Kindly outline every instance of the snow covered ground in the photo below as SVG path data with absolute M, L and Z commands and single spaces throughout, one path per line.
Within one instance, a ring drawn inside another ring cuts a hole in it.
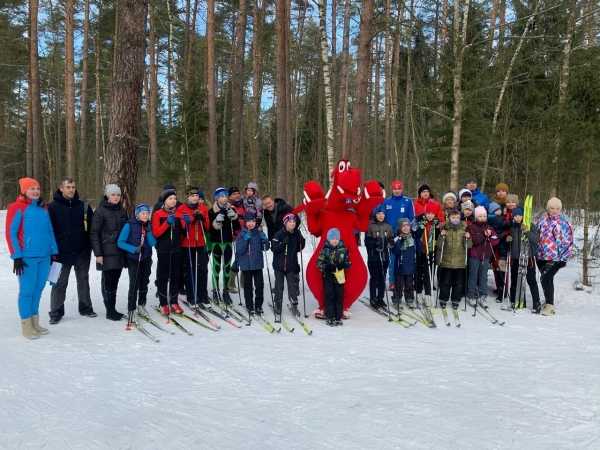
M 535 316 L 524 310 L 516 314 L 493 310 L 507 322 L 505 327 L 493 326 L 483 319 L 462 313 L 463 328 L 439 326 L 432 330 L 419 325 L 408 329 L 387 322 L 358 303 L 353 308 L 353 318 L 342 327 L 330 328 L 312 318 L 313 336 L 307 336 L 299 329 L 293 334 L 270 335 L 256 325 L 238 330 L 225 324 L 217 334 L 189 324 L 195 336 L 157 334 L 162 340 L 156 345 L 136 331 L 124 332 L 124 324 L 105 321 L 97 272 L 92 273 L 93 302 L 99 318 L 83 318 L 78 315 L 74 279 L 69 289 L 65 319 L 51 328 L 51 334 L 33 343 L 21 338 L 16 305 L 17 286 L 5 245 L 0 245 L 0 449 L 278 449 L 600 449 L 600 295 L 571 290 L 578 268 L 573 262 L 558 274 L 557 315 L 552 318 Z M 127 273 L 123 273 L 118 309 L 125 310 Z M 40 314 L 46 324 L 50 289 L 45 290 Z M 0 239 L 4 241 L 4 213 L 0 213 Z

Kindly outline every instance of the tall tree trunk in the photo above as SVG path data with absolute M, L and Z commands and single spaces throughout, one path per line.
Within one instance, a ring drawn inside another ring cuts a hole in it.
M 100 75 L 100 55 L 101 51 L 100 40 L 100 31 L 98 26 L 95 37 L 95 111 L 95 162 L 94 185 L 95 191 L 97 194 L 101 187 L 102 180 L 101 173 L 102 175 L 105 156 L 104 135 L 102 115 L 102 101 Z
M 562 142 L 562 124 L 564 116 L 570 77 L 570 61 L 572 50 L 573 37 L 575 30 L 577 11 L 576 0 L 569 0 L 567 7 L 567 28 L 564 43 L 560 73 L 558 104 L 558 120 L 554 142 L 554 148 L 552 160 L 553 167 L 551 196 L 559 196 L 560 153 Z
M 342 60 L 340 74 L 339 91 L 337 107 L 338 137 L 338 143 L 337 145 L 338 151 L 342 158 L 348 158 L 348 146 L 347 142 L 348 136 L 348 92 L 350 63 L 351 63 L 349 50 L 350 44 L 350 0 L 345 0 L 344 6 L 343 27 Z
M 124 204 L 130 211 L 135 201 L 138 165 L 137 160 L 137 152 L 139 145 L 139 128 L 141 117 L 141 104 L 144 75 L 145 35 L 145 25 L 147 14 L 148 0 L 120 0 L 118 28 L 119 43 L 116 47 L 114 75 L 111 90 L 111 109 L 109 123 L 109 143 L 106 157 L 104 179 L 105 183 L 115 182 L 122 188 Z
M 498 14 L 499 0 L 492 0 L 492 3 L 490 13 L 490 21 L 488 35 L 488 51 L 491 56 L 493 53 L 493 46 L 495 38 L 496 25 L 497 19 Z
M 216 99 L 215 68 L 215 0 L 207 0 L 207 33 L 206 37 L 207 41 L 207 92 L 208 114 L 208 142 L 209 170 L 209 184 L 212 189 L 217 185 L 217 163 L 218 159 L 217 136 Z
M 463 9 L 462 30 L 461 27 L 461 0 L 455 0 L 455 7 L 454 32 L 454 51 L 455 65 L 453 73 L 453 86 L 454 100 L 453 123 L 453 130 L 451 152 L 450 187 L 451 191 L 458 191 L 459 183 L 460 152 L 462 131 L 462 124 L 464 104 L 462 82 L 464 55 L 466 48 L 466 44 L 468 24 L 468 18 L 470 6 L 470 0 L 465 0 Z
M 38 44 L 38 22 L 39 0 L 29 0 L 29 92 L 31 115 L 30 113 L 31 141 L 31 153 L 27 158 L 27 174 L 39 178 L 41 175 L 41 110 L 40 87 L 39 65 Z
M 252 111 L 249 123 L 249 133 L 248 137 L 249 147 L 249 154 L 251 165 L 251 176 L 253 180 L 257 180 L 259 173 L 258 165 L 259 157 L 259 150 L 260 120 L 262 93 L 263 86 L 262 73 L 263 56 L 262 55 L 262 42 L 264 19 L 263 0 L 255 0 L 253 11 L 254 32 L 253 33 L 252 50 L 253 72 L 252 91 L 253 95 L 252 102 Z
M 411 0 L 409 11 L 409 24 L 406 33 L 406 50 L 407 54 L 406 67 L 405 102 L 405 107 L 403 121 L 404 125 L 403 130 L 402 161 L 401 172 L 401 176 L 404 180 L 407 175 L 407 170 L 406 165 L 408 153 L 409 134 L 411 122 L 410 123 L 412 104 L 412 33 L 412 28 L 414 8 L 414 0 Z
M 276 52 L 277 69 L 276 70 L 276 106 L 277 128 L 277 148 L 276 152 L 277 160 L 276 193 L 281 196 L 286 197 L 288 193 L 287 186 L 289 180 L 288 176 L 291 165 L 288 160 L 291 160 L 290 149 L 289 122 L 290 124 L 289 109 L 290 105 L 289 78 L 289 32 L 290 4 L 289 0 L 281 0 L 276 2 Z
M 74 70 L 74 0 L 66 0 L 65 5 L 65 70 L 64 74 L 65 96 L 66 148 L 66 171 L 69 176 L 76 176 L 75 172 L 76 138 L 75 113 L 75 93 Z
M 492 150 L 492 146 L 495 146 L 496 142 L 497 128 L 499 116 L 508 85 L 514 65 L 527 35 L 539 11 L 542 1 L 538 0 L 534 11 L 529 17 L 519 40 L 506 72 L 495 107 L 492 123 L 491 135 L 490 140 L 491 144 L 487 148 L 484 161 L 483 173 L 482 177 L 481 190 L 484 191 L 486 186 L 488 176 L 489 162 Z
M 171 0 L 166 0 L 167 9 L 168 25 L 167 52 L 167 108 L 168 114 L 167 118 L 169 131 L 168 132 L 168 139 L 169 157 L 174 159 L 173 136 L 174 111 L 173 104 L 173 83 L 174 79 L 173 74 L 177 72 L 174 66 L 174 52 L 173 48 L 174 34 L 173 18 L 171 6 Z
M 231 126 L 230 133 L 230 138 L 231 158 L 237 159 L 237 174 L 240 181 L 246 176 L 245 161 L 243 123 L 244 99 L 244 53 L 246 41 L 246 25 L 247 21 L 246 4 L 246 0 L 239 0 L 238 13 L 235 29 L 236 30 L 233 48 L 233 55 L 231 81 L 232 96 Z
M 360 162 L 362 152 L 366 151 L 366 138 L 368 135 L 368 84 L 371 72 L 371 41 L 373 34 L 373 16 L 374 4 L 373 0 L 363 0 L 362 6 L 358 44 L 358 54 L 356 84 L 355 104 L 353 113 L 352 138 L 350 158 Z
M 150 173 L 153 180 L 156 180 L 158 173 L 158 152 L 157 119 L 158 89 L 158 64 L 157 60 L 158 48 L 158 36 L 156 32 L 155 13 L 152 2 L 149 11 L 149 29 L 148 50 L 149 70 L 148 75 L 149 81 L 147 113 L 148 127 L 149 145 Z
M 87 153 L 87 142 L 88 112 L 89 108 L 88 99 L 88 89 L 89 67 L 88 61 L 89 43 L 89 17 L 90 7 L 89 0 L 85 0 L 84 5 L 83 37 L 82 48 L 82 75 L 80 89 L 80 134 L 79 147 L 78 162 L 77 166 L 79 170 L 78 174 L 79 182 L 84 184 L 85 187 L 90 187 L 89 178 L 86 170 L 88 166 L 86 159 Z
M 327 7 L 326 0 L 319 0 L 320 38 L 320 49 L 322 68 L 324 92 L 325 98 L 326 138 L 327 160 L 328 172 L 331 173 L 335 164 L 335 152 L 334 148 L 335 140 L 333 124 L 333 108 L 331 88 L 330 67 L 329 61 L 326 25 L 326 15 Z

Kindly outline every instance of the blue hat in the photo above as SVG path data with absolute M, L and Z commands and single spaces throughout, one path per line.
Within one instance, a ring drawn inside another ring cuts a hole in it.
M 488 210 L 489 214 L 494 214 L 497 210 L 501 209 L 501 207 L 498 203 L 494 202 L 491 202 L 489 205 Z
M 382 202 L 381 204 L 380 204 L 374 208 L 373 212 L 374 214 L 383 213 L 385 214 L 385 208 Z
M 151 209 L 149 205 L 144 203 L 139 203 L 141 204 L 137 204 L 135 207 L 134 213 L 136 218 L 143 212 L 151 213 Z
M 257 214 L 251 211 L 247 211 L 244 215 L 244 221 L 256 221 L 257 219 Z
M 328 230 L 327 235 L 327 240 L 339 240 L 340 238 L 340 230 L 337 228 L 332 228 Z
M 219 187 L 214 191 L 213 198 L 216 199 L 223 196 L 228 197 L 229 193 L 228 189 L 224 187 Z
M 512 212 L 513 217 L 516 216 L 522 216 L 524 215 L 524 211 L 522 207 L 518 206 L 519 207 L 514 208 Z

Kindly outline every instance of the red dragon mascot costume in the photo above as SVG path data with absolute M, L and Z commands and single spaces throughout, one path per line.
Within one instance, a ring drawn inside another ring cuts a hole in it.
M 383 191 L 377 181 L 368 181 L 362 186 L 361 171 L 357 168 L 352 168 L 350 162 L 345 160 L 340 160 L 331 175 L 332 184 L 326 195 L 320 183 L 311 180 L 305 183 L 303 205 L 296 210 L 304 210 L 306 214 L 308 231 L 313 235 L 321 238 L 308 264 L 306 271 L 306 279 L 309 287 L 319 304 L 319 309 L 315 313 L 315 317 L 322 317 L 324 308 L 324 289 L 322 275 L 316 265 L 318 256 L 325 243 L 327 233 L 330 228 L 338 228 L 341 233 L 341 238 L 348 249 L 351 266 L 346 272 L 343 306 L 346 317 L 351 306 L 361 294 L 366 286 L 368 275 L 367 269 L 359 250 L 355 237 L 355 231 L 367 231 L 370 214 L 374 207 L 383 201 Z

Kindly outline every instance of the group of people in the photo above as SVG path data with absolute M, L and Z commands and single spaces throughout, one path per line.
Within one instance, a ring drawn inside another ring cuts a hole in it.
M 49 324 L 58 324 L 64 315 L 64 303 L 71 268 L 75 270 L 80 315 L 96 318 L 90 295 L 89 268 L 93 251 L 97 270 L 101 271 L 101 287 L 107 319 L 117 321 L 125 316 L 116 309 L 118 284 L 124 268 L 129 274 L 128 307 L 129 321 L 136 310 L 147 314 L 146 306 L 155 249 L 157 257 L 156 291 L 162 315 L 182 314 L 181 298 L 192 307 L 210 308 L 213 302 L 232 304 L 231 293 L 242 291 L 249 315 L 263 315 L 265 252 L 271 250 L 274 276 L 273 303 L 275 315 L 280 314 L 286 285 L 291 308 L 297 310 L 302 267 L 297 258 L 306 243 L 299 229 L 299 218 L 288 203 L 270 195 L 260 196 L 256 183 L 250 181 L 242 191 L 236 187 L 215 189 L 210 205 L 201 189 L 190 185 L 179 198 L 174 185 L 165 185 L 155 205 L 137 204 L 130 218 L 123 207 L 120 187 L 114 184 L 105 185 L 103 197 L 95 210 L 80 198 L 73 178 L 64 178 L 49 205 L 42 200 L 39 182 L 31 178 L 21 178 L 19 182 L 20 194 L 7 210 L 6 239 L 19 283 L 18 303 L 23 335 L 31 340 L 49 332 L 39 322 L 39 302 L 53 263 L 60 263 L 60 273 L 52 286 Z M 476 181 L 471 178 L 458 193 L 447 192 L 438 203 L 428 185 L 420 186 L 415 201 L 405 196 L 403 182 L 392 181 L 392 195 L 376 208 L 365 236 L 371 305 L 376 308 L 384 307 L 384 295 L 388 287 L 393 291 L 392 300 L 397 305 L 403 300 L 410 307 L 418 305 L 424 296 L 430 296 L 437 279 L 439 302 L 444 309 L 449 301 L 455 309 L 465 293 L 470 303 L 484 302 L 487 297 L 487 274 L 491 263 L 494 272 L 498 302 L 508 295 L 513 304 L 518 301 L 516 287 L 522 244 L 528 245 L 527 282 L 531 290 L 533 312 L 554 315 L 553 277 L 572 254 L 573 233 L 559 199 L 551 198 L 544 213 L 530 229 L 522 229 L 523 210 L 516 195 L 510 193 L 507 184 L 499 183 L 492 201 L 478 189 Z M 322 273 L 326 299 L 324 315 L 329 326 L 341 325 L 344 272 L 352 263 L 336 228 L 324 231 L 326 243 L 318 256 L 317 266 Z M 545 301 L 542 309 L 536 278 L 536 265 L 540 272 Z M 209 275 L 213 290 L 209 296 Z

